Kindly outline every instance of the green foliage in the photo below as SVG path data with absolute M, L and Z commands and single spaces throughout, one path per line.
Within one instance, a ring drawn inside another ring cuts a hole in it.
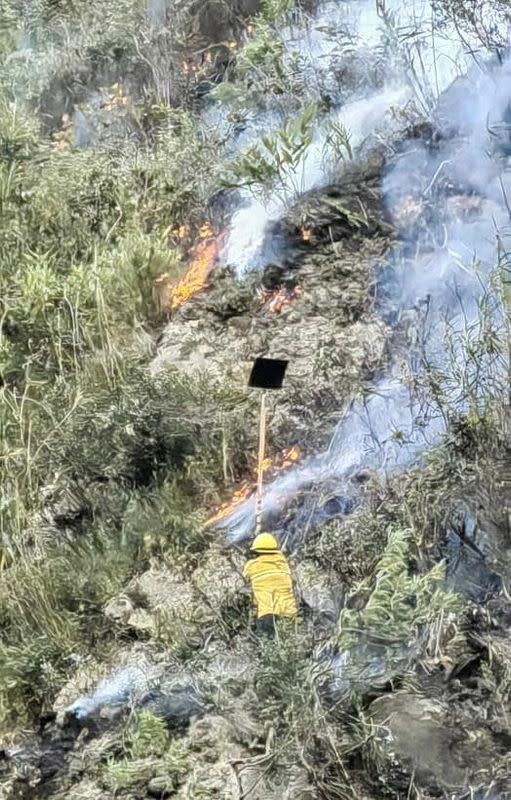
M 164 722 L 150 713 L 143 711 L 134 716 L 129 722 L 124 736 L 122 750 L 124 756 L 120 759 L 110 758 L 101 771 L 102 784 L 114 791 L 122 791 L 138 785 L 146 784 L 152 779 L 157 781 L 159 790 L 163 793 L 173 793 L 191 768 L 190 755 L 185 745 L 178 740 L 171 738 Z
M 248 593 L 243 593 L 239 591 L 225 591 L 221 604 L 215 609 L 215 618 L 214 623 L 215 631 L 225 639 L 226 643 L 231 642 L 237 636 L 246 632 L 247 626 L 247 621 L 250 617 L 251 601 Z
M 284 46 L 270 25 L 263 20 L 256 24 L 254 35 L 248 41 L 239 54 L 236 64 L 238 73 L 242 79 L 247 78 L 254 70 L 261 71 L 265 74 L 274 73 L 274 78 L 282 80 L 284 76 L 284 68 L 283 64 Z
M 92 2 L 79 9 L 75 3 L 27 2 L 21 6 L 11 0 L 3 0 L 2 19 L 5 14 L 24 45 L 7 63 L 2 82 L 13 95 L 36 98 L 55 87 L 56 83 L 82 70 L 89 59 L 102 57 L 103 62 L 114 63 L 119 56 L 133 47 L 133 35 L 139 30 L 144 17 L 143 5 L 132 0 L 121 0 L 117 2 Z
M 311 644 L 307 636 L 295 626 L 294 621 L 280 620 L 279 635 L 276 640 L 261 641 L 260 661 L 255 684 L 258 700 L 258 715 L 261 721 L 271 722 L 278 729 L 291 726 L 293 721 L 302 719 L 310 703 L 313 674 L 308 660 Z
M 4 499 L 3 531 L 12 536 L 21 524 L 9 533 L 5 515 L 12 503 L 16 504 L 29 490 L 34 502 L 38 487 L 53 479 L 60 485 L 70 480 L 76 488 L 81 504 L 97 517 L 103 505 L 106 520 L 112 520 L 108 509 L 122 488 L 150 486 L 159 472 L 181 470 L 181 479 L 192 494 L 214 490 L 214 484 L 228 477 L 245 465 L 246 456 L 239 446 L 254 435 L 245 425 L 246 397 L 243 387 L 221 380 L 186 376 L 173 369 L 163 370 L 153 379 L 139 353 L 131 354 L 126 351 L 124 357 L 110 363 L 102 358 L 88 360 L 76 376 L 75 384 L 60 379 L 50 390 L 44 383 L 26 382 L 28 397 L 3 389 L 2 399 L 4 403 L 1 473 Z M 169 491 L 170 504 L 177 499 Z M 191 518 L 190 531 L 195 527 Z
M 246 186 L 265 189 L 274 188 L 277 183 L 276 189 L 287 187 L 290 182 L 299 190 L 299 167 L 306 157 L 308 148 L 312 142 L 313 126 L 317 113 L 317 107 L 313 105 L 308 107 L 294 119 L 290 119 L 274 136 L 261 136 L 262 145 L 253 145 L 244 152 L 233 166 L 233 180 L 230 185 L 239 187 Z
M 280 24 L 287 19 L 290 13 L 296 5 L 296 0 L 263 0 L 261 8 L 261 15 L 267 22 L 275 24 Z
M 0 170 L 0 348 L 4 376 L 15 381 L 28 361 L 44 373 L 72 371 L 89 351 L 107 347 L 114 338 L 130 333 L 137 318 L 149 316 L 153 311 L 152 285 L 156 276 L 164 272 L 177 279 L 180 255 L 168 247 L 168 231 L 192 215 L 202 222 L 202 205 L 212 189 L 216 161 L 211 158 L 213 143 L 202 137 L 192 116 L 181 112 L 171 114 L 151 147 L 144 149 L 129 145 L 122 151 L 52 150 L 39 134 L 33 117 L 24 117 L 16 106 L 0 103 L 0 147 L 5 154 Z
M 193 757 L 184 743 L 177 739 L 173 739 L 164 756 L 163 769 L 163 775 L 166 779 L 166 783 L 167 791 L 174 790 L 193 767 Z
M 86 653 L 105 623 L 101 622 L 101 606 L 124 587 L 136 571 L 142 571 L 150 556 L 194 557 L 207 544 L 197 500 L 203 505 L 208 480 L 213 488 L 246 459 L 238 446 L 245 436 L 245 392 L 223 380 L 185 377 L 172 368 L 152 378 L 140 355 L 126 353 L 123 359 L 107 362 L 102 357 L 90 360 L 75 375 L 75 384 L 63 378 L 50 389 L 46 383 L 26 385 L 27 397 L 3 389 L 4 411 L 0 473 L 2 477 L 2 505 L 0 512 L 3 558 L 8 565 L 0 593 L 0 678 L 4 692 L 0 704 L 6 721 L 9 708 L 20 717 L 47 702 L 66 676 L 69 653 Z M 63 547 L 63 532 L 72 542 Z
M 210 99 L 222 104 L 241 111 L 246 108 L 247 102 L 246 88 L 242 82 L 238 83 L 222 82 L 212 89 L 209 95 Z
M 0 5 L 0 16 L 2 23 L 0 26 L 0 64 L 2 68 L 0 75 L 1 76 L 5 67 L 5 63 L 7 58 L 15 48 L 17 39 L 19 32 L 17 17 L 13 5 L 7 0 L 1 0 Z
M 291 93 L 293 77 L 293 57 L 288 55 L 280 32 L 289 19 L 295 6 L 295 0 L 263 0 L 260 13 L 256 15 L 251 23 L 251 32 L 242 48 L 238 51 L 235 63 L 235 81 L 221 84 L 211 92 L 211 97 L 217 101 L 241 111 L 245 110 L 252 105 L 264 107 L 268 94 L 283 95 Z
M 334 519 L 325 524 L 316 540 L 309 545 L 309 555 L 321 564 L 327 564 L 339 574 L 340 581 L 345 585 L 350 587 L 372 575 L 375 565 L 385 543 L 385 529 L 381 519 L 371 509 L 358 511 L 348 519 Z
M 204 641 L 201 633 L 204 621 L 200 611 L 195 608 L 191 608 L 185 618 L 177 617 L 175 613 L 159 612 L 155 619 L 156 627 L 153 637 L 155 641 L 163 645 L 167 650 L 171 651 L 174 657 L 182 662 L 190 662 L 196 655 Z
M 133 758 L 142 758 L 153 755 L 161 757 L 169 745 L 170 739 L 168 731 L 164 722 L 149 712 L 143 711 L 134 716 L 130 723 L 126 736 L 125 745 L 125 749 Z
M 488 663 L 483 663 L 481 671 L 487 690 L 491 692 L 492 700 L 498 707 L 498 712 L 506 714 L 511 705 L 511 661 L 507 652 L 508 646 L 507 641 L 499 642 L 498 640 L 490 643 L 488 654 Z
M 37 120 L 26 112 L 20 104 L 8 101 L 1 96 L 0 101 L 0 118 L 2 122 L 0 130 L 0 150 L 2 169 L 4 175 L 14 169 L 21 163 L 40 154 L 41 150 Z
M 167 86 L 180 93 L 175 66 L 182 62 L 182 49 L 171 46 L 197 19 L 177 9 L 171 28 L 157 31 L 148 25 L 146 4 L 129 0 L 94 0 L 83 8 L 67 0 L 17 3 L 0 0 L 0 465 L 0 692 L 0 725 L 16 717 L 23 721 L 47 706 L 70 673 L 72 659 L 111 642 L 101 607 L 154 558 L 193 559 L 206 543 L 199 510 L 246 467 L 245 446 L 253 443 L 253 432 L 247 431 L 245 391 L 226 380 L 187 377 L 172 369 L 149 373 L 155 345 L 144 323 L 157 315 L 152 282 L 164 272 L 171 282 L 180 276 L 185 245 L 171 231 L 185 224 L 191 235 L 205 220 L 205 205 L 217 187 L 221 165 L 215 131 L 204 130 L 195 114 L 171 106 Z M 130 117 L 115 140 L 107 131 L 118 124 L 117 114 Z M 117 81 L 111 110 L 100 98 L 110 96 Z
M 185 495 L 174 482 L 166 482 L 156 489 L 141 493 L 129 504 L 124 518 L 123 529 L 125 536 L 139 538 L 144 541 L 147 551 L 154 553 L 171 553 L 175 556 L 197 552 L 204 548 L 207 542 L 200 514 L 189 496 Z
M 423 574 L 409 574 L 410 533 L 402 530 L 390 531 L 387 546 L 377 564 L 374 581 L 368 581 L 356 588 L 358 593 L 366 592 L 368 597 L 362 610 L 343 608 L 339 622 L 339 645 L 342 651 L 352 651 L 362 640 L 387 641 L 394 643 L 407 642 L 414 638 L 421 626 L 433 622 L 442 614 L 460 610 L 461 604 L 460 598 L 444 590 L 441 585 L 445 577 L 445 566 L 442 561 Z
M 158 764 L 158 760 L 154 758 L 150 759 L 116 760 L 109 760 L 102 771 L 101 776 L 102 782 L 107 789 L 116 792 L 120 792 L 137 786 L 146 784 L 154 777 Z
M 101 620 L 101 607 L 112 594 L 119 591 L 131 575 L 134 560 L 140 562 L 137 542 L 119 541 L 104 531 L 98 530 L 79 542 L 65 547 L 52 544 L 36 555 L 28 549 L 19 552 L 12 567 L 3 574 L 0 596 L 0 626 L 2 633 L 0 648 L 0 727 L 13 715 L 22 719 L 45 708 L 67 673 L 70 654 L 88 655 L 103 624 Z
M 327 135 L 325 141 L 325 146 L 333 155 L 337 160 L 353 159 L 353 153 L 350 142 L 350 134 L 343 124 L 333 121 L 329 121 L 328 126 Z

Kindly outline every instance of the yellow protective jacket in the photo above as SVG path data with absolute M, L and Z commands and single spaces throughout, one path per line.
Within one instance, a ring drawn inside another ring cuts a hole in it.
M 290 568 L 286 558 L 281 551 L 260 554 L 246 564 L 243 571 L 243 577 L 251 582 L 253 597 L 253 601 L 257 618 L 271 614 L 278 616 L 291 617 L 297 615 L 297 609 L 294 595 Z

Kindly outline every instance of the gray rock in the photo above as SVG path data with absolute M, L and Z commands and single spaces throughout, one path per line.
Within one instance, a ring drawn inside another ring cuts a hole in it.
M 192 587 L 168 569 L 150 569 L 130 582 L 123 593 L 109 601 L 104 608 L 105 615 L 112 619 L 138 631 L 154 634 L 160 626 L 174 622 L 186 622 L 197 608 L 197 601 L 194 596 Z
M 150 780 L 147 786 L 147 792 L 150 797 L 158 798 L 160 799 L 168 797 L 174 794 L 174 790 L 170 789 L 168 778 L 164 776 L 156 776 Z
M 351 649 L 350 653 L 343 652 L 333 658 L 331 664 L 334 677 L 329 683 L 327 692 L 333 698 L 339 698 L 351 691 L 366 693 L 373 690 L 381 690 L 394 678 L 405 673 L 410 667 L 419 650 L 418 641 L 412 637 L 409 642 L 385 643 L 378 644 L 374 642 L 361 642 Z
M 477 524 L 475 517 L 466 503 L 460 503 L 454 510 L 448 525 L 446 537 L 442 552 L 447 561 L 447 584 L 450 590 L 460 594 L 474 602 L 482 603 L 500 591 L 502 583 L 500 578 L 491 567 L 479 545 Z
M 370 716 L 376 728 L 376 736 L 391 762 L 396 763 L 415 775 L 417 782 L 437 786 L 445 790 L 468 787 L 470 778 L 480 770 L 489 766 L 488 759 L 492 751 L 491 742 L 487 734 L 481 730 L 477 736 L 470 736 L 457 725 L 450 721 L 447 708 L 438 701 L 405 692 L 398 692 L 378 698 L 370 705 Z
M 62 795 L 58 795 L 58 800 L 106 800 L 111 796 L 106 793 L 104 788 L 100 786 L 92 780 L 87 778 L 85 778 L 74 786 L 65 789 Z
M 243 562 L 241 560 L 237 568 L 225 554 L 212 550 L 208 556 L 194 572 L 192 581 L 195 591 L 199 596 L 198 603 L 201 597 L 205 598 L 214 610 L 218 609 L 228 597 L 241 591 L 245 585 L 242 575 Z

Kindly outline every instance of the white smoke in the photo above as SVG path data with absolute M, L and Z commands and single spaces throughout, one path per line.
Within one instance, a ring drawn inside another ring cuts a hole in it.
M 458 377 L 445 383 L 447 390 L 446 402 L 451 412 L 467 410 L 466 383 L 472 384 L 472 401 L 484 395 L 485 384 L 506 367 L 490 353 L 469 361 L 462 345 L 464 335 L 475 339 L 481 331 L 480 302 L 488 287 L 489 276 L 498 259 L 497 245 L 502 248 L 511 232 L 508 204 L 511 194 L 511 178 L 506 170 L 511 152 L 511 140 L 503 120 L 508 119 L 511 100 L 511 59 L 502 64 L 487 59 L 483 68 L 469 59 L 464 77 L 445 87 L 461 67 L 458 59 L 450 71 L 445 64 L 434 72 L 436 85 L 444 90 L 429 117 L 442 138 L 436 145 L 413 139 L 404 144 L 397 159 L 385 178 L 383 192 L 390 213 L 398 215 L 409 199 L 422 204 L 426 229 L 410 225 L 403 233 L 403 248 L 391 264 L 395 285 L 391 299 L 397 309 L 406 309 L 428 298 L 427 334 L 423 354 L 430 368 L 446 375 L 452 360 Z M 282 475 L 265 489 L 264 514 L 278 513 L 284 498 L 314 483 L 335 479 L 342 488 L 357 471 L 369 469 L 382 473 L 411 466 L 418 457 L 440 441 L 446 429 L 445 418 L 431 398 L 414 396 L 408 376 L 400 375 L 394 364 L 387 376 L 369 388 L 368 398 L 356 404 L 334 432 L 328 451 L 309 460 Z M 254 500 L 249 500 L 237 508 L 227 524 L 231 541 L 239 541 L 250 535 L 254 521 Z M 370 113 L 364 100 L 355 101 L 361 105 L 352 115 L 352 125 L 358 138 L 369 134 L 368 117 L 358 112 L 361 107 Z M 473 200 L 472 212 L 451 208 L 456 198 Z M 371 43 L 377 42 L 373 21 L 366 19 L 362 27 Z M 381 108 L 373 111 L 377 120 L 385 116 L 388 88 L 380 94 Z M 234 216 L 230 247 L 242 250 L 236 231 L 237 220 Z M 261 237 L 263 228 L 261 211 L 258 232 Z M 459 39 L 449 45 L 457 52 Z M 449 351 L 450 338 L 454 331 L 454 343 Z M 408 89 L 404 88 L 402 98 L 406 101 Z M 349 113 L 350 103 L 340 113 Z
M 67 714 L 74 716 L 77 720 L 83 720 L 100 712 L 103 708 L 115 706 L 124 707 L 132 706 L 141 699 L 146 692 L 152 687 L 155 675 L 155 670 L 145 663 L 140 666 L 135 665 L 119 667 L 115 669 L 105 678 L 99 682 L 96 688 L 91 694 L 77 698 L 66 710 Z
M 156 27 L 164 25 L 166 20 L 167 6 L 166 0 L 147 0 L 147 15 L 150 23 Z
M 330 174 L 326 167 L 328 154 L 325 150 L 327 135 L 324 127 L 319 131 L 296 166 L 291 180 L 268 198 L 253 197 L 248 191 L 244 193 L 243 204 L 233 217 L 228 241 L 222 257 L 225 263 L 234 266 L 239 274 L 264 265 L 266 254 L 264 247 L 266 234 L 269 224 L 282 218 L 286 210 L 300 195 L 328 182 Z M 397 125 L 397 121 L 392 119 L 392 109 L 403 106 L 412 97 L 408 89 L 400 87 L 395 89 L 389 88 L 349 103 L 335 115 L 335 121 L 349 131 L 351 148 L 356 149 L 370 135 L 389 134 L 393 123 Z
M 300 160 L 295 171 L 288 176 L 287 183 L 263 198 L 245 189 L 241 194 L 241 207 L 233 216 L 223 258 L 224 262 L 234 267 L 239 274 L 263 266 L 267 255 L 263 247 L 266 234 L 270 225 L 280 219 L 299 194 L 326 184 L 332 178 L 325 166 L 328 156 L 328 122 L 342 123 L 349 134 L 351 148 L 355 153 L 367 137 L 383 136 L 388 139 L 393 129 L 399 129 L 399 116 L 393 112 L 404 109 L 411 103 L 428 115 L 441 93 L 473 64 L 479 42 L 461 39 L 452 24 L 439 26 L 429 0 L 393 0 L 384 4 L 386 13 L 381 12 L 382 4 L 372 0 L 361 2 L 325 3 L 315 21 L 301 30 L 289 29 L 282 32 L 287 58 L 297 64 L 309 99 L 317 98 L 327 89 L 334 107 L 331 113 L 319 123 L 311 145 Z M 341 63 L 358 58 L 361 73 L 366 62 L 377 60 L 379 74 L 383 75 L 383 84 L 378 88 L 356 85 L 347 91 L 341 79 L 331 81 Z M 260 140 L 261 133 L 272 134 L 283 124 L 282 108 L 276 107 L 274 113 L 266 108 L 263 115 L 251 115 L 235 145 L 239 150 Z

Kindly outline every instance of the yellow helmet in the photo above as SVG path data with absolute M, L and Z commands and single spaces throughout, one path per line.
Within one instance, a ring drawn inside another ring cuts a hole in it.
M 271 551 L 275 551 L 279 549 L 277 541 L 273 535 L 269 533 L 265 532 L 257 535 L 252 544 L 250 548 L 251 551 L 266 552 Z

